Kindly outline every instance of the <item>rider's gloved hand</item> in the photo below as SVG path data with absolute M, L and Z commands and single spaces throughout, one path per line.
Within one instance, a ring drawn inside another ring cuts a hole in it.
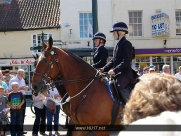
M 112 70 L 109 70 L 108 74 L 112 76 L 116 75 L 114 74 L 116 73 Z
M 101 68 L 100 67 L 99 72 L 103 73 L 104 72 L 104 68 Z

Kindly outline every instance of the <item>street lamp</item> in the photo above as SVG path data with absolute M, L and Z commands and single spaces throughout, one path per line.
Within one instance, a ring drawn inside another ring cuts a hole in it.
M 42 34 L 41 38 L 43 42 L 44 40 L 44 33 L 43 30 L 41 34 Z

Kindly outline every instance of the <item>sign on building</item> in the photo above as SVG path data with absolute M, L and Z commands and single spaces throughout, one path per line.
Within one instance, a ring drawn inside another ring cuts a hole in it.
M 156 14 L 151 16 L 152 30 L 152 36 L 170 36 L 170 25 L 169 16 L 167 14 L 163 13 L 158 13 L 160 14 Z
M 36 61 L 32 58 L 27 58 L 25 59 L 0 59 L 0 66 L 13 66 L 18 65 L 16 66 L 23 65 L 34 65 L 34 61 Z

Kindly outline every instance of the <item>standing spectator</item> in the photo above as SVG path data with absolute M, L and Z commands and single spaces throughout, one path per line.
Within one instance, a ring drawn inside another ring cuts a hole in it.
M 19 69 L 17 73 L 17 76 L 11 79 L 9 83 L 9 91 L 12 91 L 11 84 L 13 82 L 18 82 L 19 86 L 19 91 L 23 94 L 24 98 L 25 98 L 25 95 L 26 93 L 24 92 L 28 90 L 28 86 L 26 86 L 25 81 L 23 78 L 25 74 L 25 71 L 23 69 Z M 24 124 L 25 115 L 26 109 L 26 99 L 25 99 L 24 100 L 24 104 L 22 105 L 23 113 L 23 126 Z M 23 134 L 26 134 L 28 132 L 23 132 Z
M 2 71 L 0 69 L 0 80 L 1 78 L 3 82 L 4 80 L 4 79 Z
M 0 88 L 0 112 L 5 108 L 7 107 L 7 98 L 3 96 L 4 94 L 4 89 L 1 85 Z M 4 130 L 6 129 L 5 126 L 6 128 L 5 123 L 4 125 L 2 121 L 1 121 L 3 118 L 7 118 L 7 114 L 0 113 L 0 134 L 2 136 L 6 135 L 4 134 Z
M 181 123 L 181 85 L 175 77 L 171 75 L 167 74 L 153 73 L 155 74 L 147 74 L 143 76 L 142 76 L 140 81 L 135 87 L 128 102 L 125 107 L 124 116 L 124 121 L 125 125 L 127 124 L 140 126 L 147 125 L 149 124 L 153 126 L 156 125 L 161 125 L 165 126 L 170 125 L 180 125 Z M 144 131 L 144 127 L 143 126 L 143 131 L 140 132 L 138 131 L 133 134 L 134 133 L 128 130 L 134 127 L 128 127 L 127 128 L 128 131 L 122 132 L 120 132 L 119 136 L 128 136 L 132 135 L 141 136 L 180 136 L 181 132 L 175 131 L 167 131 L 167 129 L 166 128 L 164 132 L 156 129 L 157 131 L 148 132 Z
M 45 134 L 46 126 L 46 109 L 44 105 L 43 101 L 45 98 L 45 96 L 43 94 L 39 93 L 38 96 L 32 95 L 33 100 L 34 104 L 33 102 L 35 112 L 35 116 L 36 116 L 34 123 L 32 135 L 34 136 L 38 136 L 38 132 L 40 129 L 40 134 L 43 135 L 47 135 Z
M 162 74 L 170 74 L 170 65 L 163 65 L 162 70 L 163 71 Z
M 47 122 L 47 131 L 49 131 L 49 136 L 53 135 L 52 134 L 52 118 L 54 115 L 54 130 L 56 135 L 59 136 L 60 136 L 60 133 L 58 131 L 59 117 L 60 109 L 60 105 L 58 104 L 56 104 L 56 112 L 55 114 L 51 112 L 50 112 L 48 108 L 46 108 Z M 55 88 L 52 89 L 55 91 L 49 90 L 49 92 L 47 95 L 46 93 L 47 99 L 52 99 L 51 96 L 54 96 L 55 100 L 59 101 L 60 100 L 60 96 L 57 89 Z
M 11 71 L 10 74 L 15 77 L 17 75 L 16 71 Z
M 149 67 L 144 67 L 143 70 L 143 75 L 149 73 Z
M 24 98 L 23 94 L 19 91 L 19 86 L 17 82 L 12 82 L 11 86 L 12 90 L 13 91 L 9 94 L 8 99 L 8 105 L 10 106 L 11 110 L 10 109 L 11 121 L 11 136 L 22 136 L 23 134 L 23 121 L 22 106 L 24 102 Z
M 149 68 L 149 73 L 155 73 L 155 68 Z
M 181 66 L 179 66 L 179 72 L 175 74 L 175 76 L 181 83 Z
M 9 82 L 13 77 L 14 79 L 14 76 L 10 74 L 9 68 L 8 70 L 7 68 L 4 72 L 4 79 L 9 87 Z
M 6 83 L 7 82 L 2 81 L 1 77 L 0 79 L 0 87 L 1 85 L 4 89 L 4 96 L 7 96 L 8 94 L 8 87 Z

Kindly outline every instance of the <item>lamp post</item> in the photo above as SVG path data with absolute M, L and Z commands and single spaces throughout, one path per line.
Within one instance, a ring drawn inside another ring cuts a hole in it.
M 97 0 L 92 0 L 92 12 L 93 26 L 93 34 L 95 34 L 98 30 L 98 25 L 97 12 Z M 93 43 L 93 51 L 94 53 L 94 49 L 95 45 L 93 41 Z
M 44 33 L 42 30 L 41 36 L 42 34 L 41 38 L 43 42 L 44 40 Z

